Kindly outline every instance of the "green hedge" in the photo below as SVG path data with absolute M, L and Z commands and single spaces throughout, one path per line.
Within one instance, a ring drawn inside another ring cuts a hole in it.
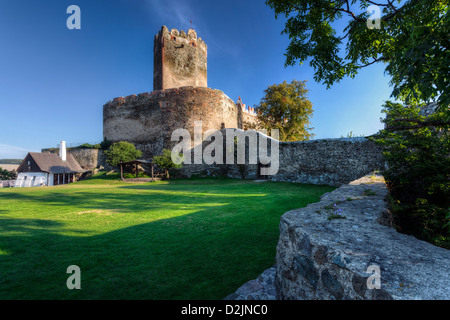
M 430 243 L 450 249 L 450 143 L 449 126 L 444 112 L 436 112 L 428 117 L 421 115 L 419 106 L 405 106 L 387 101 L 383 111 L 388 115 L 384 121 L 387 127 L 374 137 L 374 141 L 383 147 L 383 154 L 387 164 L 387 169 L 383 172 L 390 191 L 390 202 L 395 225 L 400 232 L 411 234 Z

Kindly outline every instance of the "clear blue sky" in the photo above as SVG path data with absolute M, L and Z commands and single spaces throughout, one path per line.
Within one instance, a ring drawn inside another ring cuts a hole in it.
M 385 76 L 383 65 L 371 65 L 353 79 L 348 78 L 328 90 L 313 79 L 313 69 L 306 65 L 284 68 L 285 51 L 289 43 L 288 35 L 281 35 L 285 19 L 276 20 L 273 11 L 261 0 L 45 0 L 0 0 L 0 113 L 1 117 L 0 144 L 0 158 L 22 158 L 30 151 L 39 151 L 46 147 L 55 147 L 62 139 L 69 143 L 100 142 L 102 138 L 102 106 L 112 98 L 151 91 L 153 87 L 153 38 L 163 25 L 185 31 L 193 27 L 208 46 L 208 86 L 222 91 L 235 101 L 241 96 L 245 104 L 252 106 L 259 102 L 267 86 L 291 80 L 307 80 L 308 96 L 314 107 L 312 122 L 316 139 L 346 136 L 350 131 L 358 135 L 370 135 L 380 130 L 381 104 L 390 97 L 389 77 Z M 81 30 L 67 30 L 67 7 L 74 4 L 81 8 Z

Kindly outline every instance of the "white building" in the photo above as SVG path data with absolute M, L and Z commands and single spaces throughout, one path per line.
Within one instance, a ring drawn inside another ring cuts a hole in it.
M 15 187 L 22 187 L 49 186 L 67 184 L 76 181 L 79 174 L 84 172 L 74 157 L 66 152 L 65 142 L 63 140 L 61 143 L 59 155 L 51 153 L 37 153 L 29 152 L 20 165 L 17 170 L 18 176 L 16 180 Z

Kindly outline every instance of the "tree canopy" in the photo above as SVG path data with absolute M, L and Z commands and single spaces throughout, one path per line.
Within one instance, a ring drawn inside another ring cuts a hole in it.
M 271 129 L 279 129 L 279 141 L 298 141 L 309 140 L 313 135 L 310 131 L 310 119 L 313 113 L 312 104 L 306 97 L 308 91 L 306 88 L 306 81 L 300 81 L 294 80 L 290 83 L 284 82 L 280 84 L 275 84 L 269 87 L 264 91 L 265 95 L 256 107 L 260 125 L 263 129 L 267 129 L 269 134 Z
M 446 111 L 448 120 L 448 106 L 450 102 L 449 88 L 450 62 L 449 46 L 450 22 L 448 0 L 297 0 L 266 0 L 266 4 L 274 10 L 276 17 L 283 15 L 288 18 L 283 33 L 289 34 L 290 42 L 286 52 L 286 66 L 300 64 L 310 59 L 310 64 L 315 70 L 314 79 L 329 87 L 347 76 L 354 78 L 359 70 L 375 63 L 382 63 L 386 65 L 385 72 L 391 76 L 392 96 L 409 103 L 437 101 L 441 111 Z M 379 10 L 379 28 L 372 28 L 368 19 L 375 19 L 374 10 Z M 337 26 L 343 24 L 344 28 L 340 31 Z
M 115 167 L 119 166 L 121 162 L 126 162 L 136 160 L 142 156 L 142 152 L 136 149 L 132 143 L 121 141 L 112 144 L 109 149 L 105 153 L 106 157 L 109 164 Z
M 383 173 L 390 191 L 389 197 L 392 215 L 396 226 L 401 232 L 413 234 L 422 239 L 443 247 L 450 248 L 450 139 L 449 131 L 450 124 L 443 124 L 444 112 L 435 112 L 425 117 L 420 106 L 407 106 L 387 100 L 382 111 L 387 115 L 383 121 L 386 127 L 373 137 L 374 141 L 382 147 L 387 166 Z M 422 124 L 434 122 L 435 126 Z
M 156 165 L 165 170 L 165 174 L 167 179 L 171 178 L 170 177 L 168 172 L 173 169 L 178 169 L 182 168 L 182 164 L 176 164 L 172 159 L 172 151 L 169 149 L 163 149 L 163 153 L 161 155 L 153 157 L 153 161 Z M 178 155 L 178 160 L 183 161 L 184 161 L 184 156 L 181 154 Z

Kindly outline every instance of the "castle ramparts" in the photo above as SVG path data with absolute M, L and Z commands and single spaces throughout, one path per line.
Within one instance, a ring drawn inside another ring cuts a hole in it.
M 201 121 L 204 132 L 211 129 L 219 130 L 223 128 L 242 128 L 242 111 L 238 109 L 233 101 L 221 91 L 205 87 L 182 87 L 156 91 L 116 98 L 104 105 L 103 110 L 103 130 L 104 138 L 111 142 L 122 141 L 128 141 L 132 143 L 143 152 L 143 157 L 149 159 L 161 153 L 164 148 L 170 148 L 173 144 L 170 139 L 173 131 L 181 127 L 193 131 L 195 121 Z

